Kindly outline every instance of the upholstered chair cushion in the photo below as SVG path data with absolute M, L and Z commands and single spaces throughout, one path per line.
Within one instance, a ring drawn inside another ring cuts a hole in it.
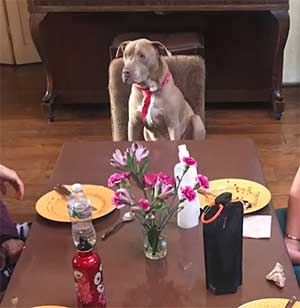
M 205 63 L 203 58 L 199 56 L 191 56 L 179 55 L 166 58 L 171 73 L 172 73 L 175 83 L 182 92 L 185 98 L 196 114 L 200 116 L 204 123 L 205 117 Z M 112 59 L 109 69 L 109 89 L 111 112 L 112 136 L 114 141 L 128 140 L 128 102 L 131 86 L 123 83 L 121 78 L 121 74 L 124 64 L 122 58 Z

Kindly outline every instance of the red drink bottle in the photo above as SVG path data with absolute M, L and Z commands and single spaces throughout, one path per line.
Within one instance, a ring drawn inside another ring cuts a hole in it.
M 100 256 L 92 250 L 92 247 L 87 240 L 80 238 L 80 241 L 77 247 L 78 251 L 74 257 L 72 262 L 74 274 L 75 284 L 75 288 L 77 296 L 78 308 L 90 307 L 106 307 L 106 301 L 104 292 L 103 277 L 102 265 Z

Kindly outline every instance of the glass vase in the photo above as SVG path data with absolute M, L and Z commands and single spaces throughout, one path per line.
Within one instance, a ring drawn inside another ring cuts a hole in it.
M 153 229 L 147 230 L 144 229 L 144 251 L 146 258 L 150 259 L 151 260 L 158 260 L 164 258 L 167 254 L 167 239 L 166 230 L 164 229 L 161 231 L 159 231 L 155 228 L 151 228 Z

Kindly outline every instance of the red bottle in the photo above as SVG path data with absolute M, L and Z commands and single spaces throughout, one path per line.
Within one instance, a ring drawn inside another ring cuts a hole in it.
M 76 293 L 77 295 L 78 307 L 82 308 L 87 307 L 106 307 L 106 301 L 104 291 L 102 266 L 101 259 L 97 253 L 93 252 L 92 247 L 87 240 L 80 238 L 80 242 L 77 247 L 78 251 L 74 257 L 72 262 L 73 266 Z

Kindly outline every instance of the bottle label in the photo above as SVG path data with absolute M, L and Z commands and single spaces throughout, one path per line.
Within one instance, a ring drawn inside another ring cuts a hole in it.
M 101 263 L 99 267 L 95 274 L 90 275 L 89 276 L 87 272 L 78 270 L 78 269 L 74 271 L 75 287 L 76 292 L 79 303 L 85 305 L 96 307 L 106 307 L 106 300 L 104 291 L 102 265 Z
M 71 210 L 71 216 L 74 218 L 81 219 L 85 219 L 89 218 L 92 214 L 92 211 L 90 206 L 87 207 L 82 210 L 83 209 L 73 208 Z
M 70 217 L 74 218 L 75 219 L 81 220 L 89 218 L 92 216 L 92 210 L 89 200 L 88 203 L 84 204 L 72 202 L 68 203 L 68 209 Z

